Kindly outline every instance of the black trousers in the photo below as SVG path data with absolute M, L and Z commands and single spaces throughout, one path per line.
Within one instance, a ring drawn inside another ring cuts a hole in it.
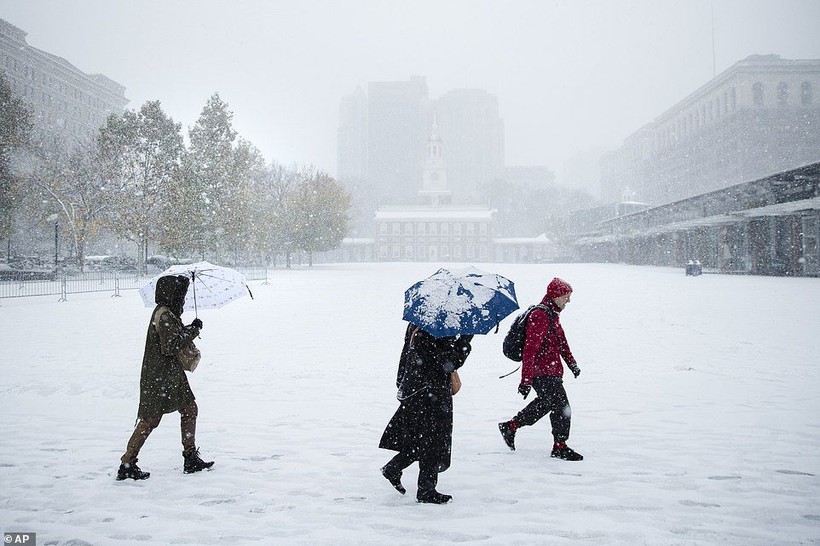
M 552 433 L 555 443 L 566 442 L 570 435 L 571 415 L 571 410 L 567 395 L 563 385 L 563 380 L 559 377 L 535 377 L 531 385 L 538 396 L 518 413 L 513 420 L 518 426 L 529 426 L 534 424 L 549 412 L 552 428 Z
M 386 466 L 391 473 L 403 470 L 417 460 L 419 464 L 419 471 L 417 483 L 418 487 L 417 497 L 434 491 L 438 481 L 438 462 L 436 458 L 432 457 L 419 459 L 403 451 L 401 451 L 390 460 Z

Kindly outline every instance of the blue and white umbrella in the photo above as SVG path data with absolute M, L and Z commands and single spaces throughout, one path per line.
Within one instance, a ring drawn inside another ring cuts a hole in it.
M 405 292 L 405 298 L 403 319 L 420 327 L 435 337 L 475 334 L 485 334 L 494 328 L 506 317 L 519 308 L 513 282 L 498 274 L 488 273 L 474 267 L 469 267 L 458 270 L 441 269 L 429 277 L 416 283 Z

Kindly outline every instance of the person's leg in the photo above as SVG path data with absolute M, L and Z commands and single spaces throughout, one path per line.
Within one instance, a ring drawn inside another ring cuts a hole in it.
M 423 458 L 419 460 L 419 472 L 417 484 L 418 485 L 417 498 L 417 502 L 437 504 L 445 504 L 451 500 L 453 496 L 439 493 L 436 489 L 438 478 L 438 461 L 434 458 Z
M 150 472 L 143 472 L 137 465 L 138 456 L 141 449 L 151 432 L 159 425 L 162 415 L 152 418 L 139 420 L 127 444 L 126 450 L 121 459 L 121 464 L 117 473 L 117 480 L 131 479 L 138 480 L 146 479 L 150 476 Z
M 192 473 L 211 468 L 215 462 L 205 462 L 200 458 L 195 439 L 196 433 L 196 423 L 198 412 L 198 407 L 195 401 L 192 402 L 180 410 L 180 414 L 181 436 L 183 448 L 184 468 L 184 473 Z
M 384 466 L 380 469 L 382 474 L 391 484 L 394 488 L 402 494 L 406 494 L 406 490 L 401 482 L 402 471 L 417 460 L 404 451 L 400 451 Z
M 126 450 L 121 459 L 122 464 L 130 464 L 136 461 L 140 451 L 151 432 L 160 424 L 162 415 L 148 419 L 140 419 L 137 423 L 131 436 L 128 441 Z
M 551 457 L 558 458 L 570 461 L 578 461 L 583 460 L 583 456 L 579 454 L 565 444 L 570 435 L 571 421 L 571 409 L 562 379 L 558 378 L 551 378 L 544 396 L 548 401 L 554 444 L 551 453 Z
M 191 452 L 196 450 L 196 444 L 195 440 L 196 432 L 196 422 L 198 414 L 198 407 L 195 401 L 194 401 L 180 410 L 181 439 L 184 452 Z
M 536 393 L 536 397 L 514 417 L 510 421 L 499 423 L 498 426 L 504 441 L 511 450 L 515 451 L 515 435 L 518 429 L 523 426 L 530 426 L 536 423 L 549 412 L 549 405 L 543 394 L 545 387 L 542 378 L 538 377 L 533 379 L 533 389 Z
M 561 444 L 566 442 L 570 435 L 571 419 L 571 409 L 565 389 L 562 382 L 553 382 L 549 389 L 549 392 L 546 397 L 548 404 L 553 437 L 556 444 Z

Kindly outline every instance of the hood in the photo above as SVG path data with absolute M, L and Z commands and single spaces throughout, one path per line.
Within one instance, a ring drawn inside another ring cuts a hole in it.
M 190 281 L 187 276 L 177 275 L 162 276 L 156 283 L 155 292 L 155 302 L 159 305 L 163 305 L 169 307 L 177 316 L 181 315 L 184 302 Z

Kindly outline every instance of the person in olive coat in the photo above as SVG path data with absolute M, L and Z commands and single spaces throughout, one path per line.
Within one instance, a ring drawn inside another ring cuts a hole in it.
M 415 325 L 409 324 L 406 332 L 397 375 L 398 398 L 400 405 L 385 429 L 378 447 L 399 452 L 381 470 L 384 477 L 403 495 L 406 491 L 401 482 L 402 471 L 418 460 L 419 466 L 417 502 L 443 504 L 449 502 L 453 497 L 436 491 L 438 474 L 450 467 L 451 457 L 453 414 L 453 403 L 454 385 L 460 385 L 457 371 L 464 363 L 471 350 L 472 335 L 437 338 Z
M 137 465 L 138 455 L 147 438 L 159 424 L 164 414 L 179 411 L 181 418 L 181 432 L 185 473 L 196 472 L 210 467 L 215 463 L 202 461 L 196 448 L 195 436 L 198 407 L 183 368 L 176 356 L 183 346 L 198 336 L 203 324 L 197 317 L 188 327 L 182 323 L 181 316 L 189 284 L 189 277 L 169 275 L 158 279 L 155 290 L 155 299 L 157 306 L 152 314 L 148 329 L 141 372 L 138 420 L 121 460 L 116 480 L 132 479 L 139 480 L 148 478 L 151 473 L 142 471 Z

